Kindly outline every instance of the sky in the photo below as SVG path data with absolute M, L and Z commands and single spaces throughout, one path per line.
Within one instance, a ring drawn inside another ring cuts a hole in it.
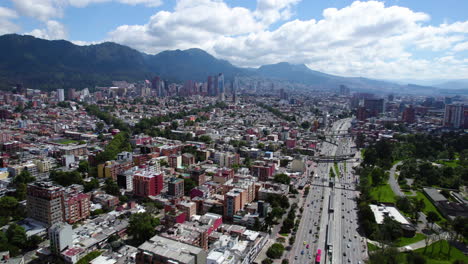
M 359 76 L 381 79 L 468 79 L 468 0 L 374 0 L 370 1 L 336 0 L 0 0 L 0 35 L 11 33 L 25 34 L 47 39 L 66 39 L 78 45 L 87 45 L 110 41 L 129 46 L 142 52 L 153 54 L 166 50 L 201 48 L 218 58 L 227 60 L 236 66 L 253 67 L 281 62 L 305 64 L 311 69 L 341 76 Z

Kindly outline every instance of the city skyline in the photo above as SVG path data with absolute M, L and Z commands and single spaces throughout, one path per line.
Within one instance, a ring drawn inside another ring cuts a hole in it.
M 110 1 L 102 0 L 42 1 L 10 0 L 0 4 L 0 34 L 13 33 L 28 34 L 47 39 L 65 39 L 81 45 L 111 41 L 132 47 L 140 51 L 152 54 L 165 50 L 196 48 L 201 48 L 219 58 L 227 60 L 237 66 L 252 67 L 284 61 L 297 64 L 304 63 L 311 69 L 344 76 L 362 76 L 380 79 L 466 79 L 468 75 L 468 21 L 463 11 L 466 4 L 457 2 L 423 1 L 303 1 L 295 0 L 273 1 L 266 0 L 250 1 L 220 1 L 202 0 L 192 1 L 128 0 Z

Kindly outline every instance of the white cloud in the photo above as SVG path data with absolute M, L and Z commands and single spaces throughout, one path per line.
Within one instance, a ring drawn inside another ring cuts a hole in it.
M 158 6 L 162 4 L 162 0 L 11 0 L 14 4 L 15 8 L 23 15 L 35 18 L 45 22 L 46 21 L 52 18 L 63 18 L 65 8 L 69 6 L 82 8 L 92 4 L 115 1 L 114 2 L 131 5 L 135 5 L 142 4 L 149 7 L 154 7 Z
M 364 76 L 378 78 L 401 78 L 406 77 L 419 78 L 439 76 L 448 77 L 468 76 L 468 67 L 465 60 L 459 60 L 444 58 L 444 52 L 463 50 L 467 45 L 458 43 L 467 39 L 468 21 L 463 21 L 435 26 L 426 25 L 430 20 L 430 15 L 399 6 L 387 6 L 379 1 L 355 2 L 342 9 L 330 8 L 323 10 L 323 19 L 297 20 L 287 21 L 278 28 L 270 31 L 268 24 L 287 18 L 280 15 L 285 10 L 289 10 L 299 1 L 291 0 L 258 0 L 256 10 L 252 11 L 237 7 L 231 7 L 219 0 L 179 0 L 173 12 L 161 11 L 152 16 L 146 25 L 123 25 L 109 33 L 109 39 L 149 53 L 155 53 L 168 49 L 200 47 L 221 58 L 226 59 L 237 65 L 255 67 L 260 65 L 285 61 L 296 63 L 303 63 L 314 69 L 349 76 Z M 417 58 L 420 51 L 432 53 L 433 59 Z
M 31 17 L 38 19 L 42 21 L 46 21 L 52 17 L 59 18 L 63 17 L 63 9 L 65 5 L 65 0 L 11 0 L 14 4 L 15 8 L 23 15 Z
M 13 10 L 8 8 L 2 7 L 0 7 L 0 35 L 16 32 L 19 30 L 19 26 L 14 23 L 10 20 L 15 19 L 18 17 L 17 13 Z
M 143 4 L 149 7 L 157 7 L 163 4 L 162 0 L 118 0 L 118 2 L 125 4 L 134 5 Z
M 280 20 L 285 20 L 289 19 L 292 15 L 292 7 L 302 0 L 257 0 L 257 8 L 255 12 L 256 17 L 258 17 L 261 21 L 267 25 L 269 25 Z
M 147 52 L 154 53 L 166 49 L 199 47 L 209 50 L 213 45 L 217 38 L 224 36 L 238 36 L 254 32 L 259 32 L 264 28 L 263 24 L 256 20 L 252 12 L 248 9 L 241 7 L 229 7 L 225 2 L 213 0 L 179 0 L 176 5 L 173 12 L 164 11 L 160 11 L 151 17 L 148 23 L 144 25 L 124 25 L 117 28 L 113 31 L 109 33 L 109 39 L 116 42 L 123 43 Z
M 52 40 L 61 39 L 66 39 L 67 37 L 67 32 L 64 26 L 60 23 L 54 20 L 50 20 L 45 23 L 46 28 L 40 29 L 35 29 L 32 31 L 26 34 L 34 36 L 40 38 Z
M 454 48 L 452 49 L 457 52 L 468 50 L 468 41 L 467 41 L 465 42 L 464 42 L 456 44 Z

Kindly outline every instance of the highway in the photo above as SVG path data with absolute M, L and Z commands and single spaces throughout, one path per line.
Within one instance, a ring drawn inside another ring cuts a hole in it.
M 314 174 L 318 177 L 311 177 L 311 186 L 309 194 L 299 206 L 305 208 L 302 217 L 296 236 L 296 241 L 289 256 L 290 263 L 315 263 L 315 256 L 318 249 L 322 250 L 321 263 L 362 263 L 366 253 L 364 249 L 364 241 L 357 231 L 358 226 L 355 197 L 356 197 L 355 184 L 357 180 L 353 174 L 351 162 L 338 162 L 339 172 L 334 180 L 329 178 L 329 170 L 335 165 L 331 163 L 317 163 Z M 348 137 L 339 137 L 336 145 L 325 142 L 321 143 L 320 154 L 327 156 L 351 154 L 351 149 L 353 145 L 352 139 Z M 350 119 L 342 119 L 334 123 L 330 129 L 332 133 L 345 133 L 350 125 Z M 331 238 L 327 237 L 327 228 L 330 224 Z M 331 209 L 329 204 L 331 193 L 333 194 Z M 329 181 L 335 182 L 334 187 L 329 187 Z M 326 246 L 330 238 L 331 240 L 331 248 Z

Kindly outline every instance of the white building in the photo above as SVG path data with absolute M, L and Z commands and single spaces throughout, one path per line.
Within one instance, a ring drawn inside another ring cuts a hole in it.
M 73 231 L 71 225 L 70 225 L 66 223 L 57 223 L 53 225 L 52 225 L 49 230 L 50 248 L 52 252 L 61 252 L 66 249 L 72 247 L 73 243 Z
M 57 89 L 57 99 L 60 103 L 61 102 L 65 100 L 64 92 L 64 89 Z

